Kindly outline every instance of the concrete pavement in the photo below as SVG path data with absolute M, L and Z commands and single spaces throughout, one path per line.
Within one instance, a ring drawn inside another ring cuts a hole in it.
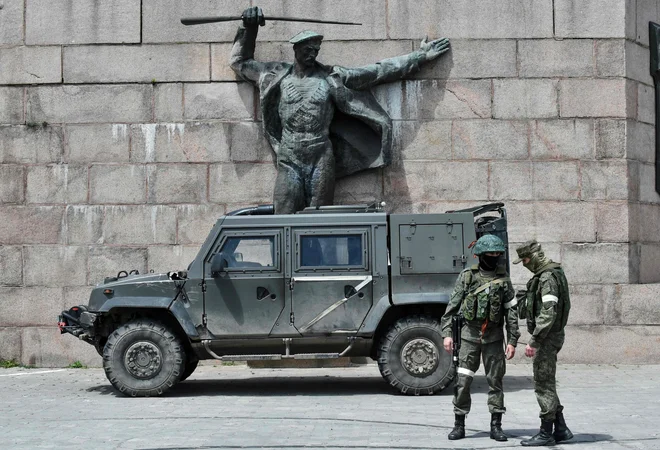
M 473 385 L 473 409 L 467 420 L 467 439 L 449 442 L 446 437 L 453 423 L 450 388 L 432 397 L 409 397 L 397 394 L 382 379 L 374 364 L 360 367 L 323 369 L 251 369 L 246 366 L 205 365 L 163 397 L 135 399 L 122 396 L 113 389 L 101 369 L 0 369 L 0 448 L 7 449 L 284 449 L 398 449 L 493 448 L 502 449 L 521 448 L 520 439 L 534 434 L 538 428 L 538 409 L 532 387 L 531 366 L 525 364 L 509 365 L 505 382 L 505 400 L 508 410 L 502 425 L 511 438 L 507 443 L 497 443 L 488 438 L 489 415 L 486 404 L 487 383 L 480 368 Z M 566 419 L 575 436 L 574 440 L 556 447 L 569 446 L 584 449 L 660 449 L 660 366 L 562 365 L 558 369 L 559 394 L 565 407 Z

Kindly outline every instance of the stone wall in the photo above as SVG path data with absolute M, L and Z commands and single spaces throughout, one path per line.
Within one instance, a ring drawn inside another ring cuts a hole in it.
M 507 202 L 513 244 L 537 237 L 553 258 L 564 262 L 572 287 L 574 303 L 564 362 L 660 362 L 660 284 L 660 271 L 660 196 L 654 191 L 654 95 L 649 71 L 648 20 L 660 20 L 660 3 L 655 0 L 319 0 L 263 0 L 258 4 L 269 14 L 364 22 L 362 27 L 312 26 L 326 36 L 319 59 L 326 64 L 361 65 L 414 50 L 423 36 L 451 38 L 452 52 L 408 80 L 379 87 L 375 93 L 395 121 L 395 161 L 392 167 L 340 180 L 335 202 L 387 201 L 390 211 L 436 212 L 493 201 Z M 101 361 L 91 347 L 59 334 L 53 324 L 62 308 L 86 302 L 91 286 L 121 269 L 166 270 L 186 267 L 218 215 L 248 204 L 270 202 L 275 173 L 273 156 L 262 135 L 257 95 L 251 86 L 236 79 L 227 62 L 237 23 L 184 27 L 179 22 L 180 17 L 239 13 L 252 2 L 232 0 L 0 0 L 0 347 L 0 359 L 17 359 L 26 364 L 56 366 L 79 360 L 97 366 Z M 311 25 L 273 22 L 260 29 L 257 57 L 263 60 L 292 60 L 289 37 Z M 525 283 L 525 270 L 514 267 L 514 282 Z

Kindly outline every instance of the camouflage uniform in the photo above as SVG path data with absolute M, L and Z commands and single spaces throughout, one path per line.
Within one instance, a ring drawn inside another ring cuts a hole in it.
M 487 272 L 475 265 L 461 272 L 458 278 L 449 303 L 441 322 L 444 337 L 451 337 L 451 317 L 459 313 L 463 306 L 466 296 L 487 283 L 504 278 L 503 282 L 492 284 L 488 293 L 489 301 L 499 297 L 499 312 L 494 312 L 498 319 L 493 321 L 466 320 L 461 332 L 462 342 L 459 357 L 459 366 L 453 403 L 455 415 L 467 415 L 471 407 L 470 388 L 474 373 L 478 370 L 480 357 L 483 361 L 489 387 L 488 404 L 490 413 L 505 413 L 502 380 L 506 369 L 503 326 L 506 322 L 508 344 L 515 346 L 520 335 L 516 307 L 515 293 L 504 267 L 498 267 L 497 271 Z

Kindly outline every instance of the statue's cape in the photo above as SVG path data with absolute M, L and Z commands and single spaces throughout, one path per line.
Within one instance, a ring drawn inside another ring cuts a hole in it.
M 390 164 L 392 143 L 392 122 L 387 112 L 383 109 L 369 90 L 355 90 L 347 88 L 341 80 L 340 68 L 332 68 L 318 64 L 320 68 L 327 74 L 326 79 L 329 84 L 336 111 L 330 127 L 330 137 L 335 155 L 336 166 L 335 177 L 341 178 L 362 170 L 382 167 Z M 280 89 L 282 80 L 291 72 L 293 65 L 285 63 L 278 63 L 268 71 L 262 74 L 259 81 L 260 101 L 265 134 L 276 154 L 279 150 L 282 132 L 282 125 L 279 113 Z

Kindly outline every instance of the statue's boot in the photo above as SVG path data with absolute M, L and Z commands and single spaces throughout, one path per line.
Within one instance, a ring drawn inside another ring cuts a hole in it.
M 556 417 L 554 423 L 554 431 L 553 435 L 555 440 L 557 443 L 568 440 L 572 439 L 574 436 L 570 429 L 567 426 L 562 412 L 557 412 Z
M 465 415 L 461 415 L 455 414 L 455 422 L 453 430 L 448 434 L 448 440 L 456 440 L 461 439 L 465 437 Z
M 501 428 L 502 424 L 502 413 L 491 413 L 490 432 L 490 438 L 500 442 L 507 441 L 508 438 Z
M 546 446 L 555 445 L 555 440 L 553 436 L 553 421 L 541 420 L 541 427 L 539 433 L 527 440 L 522 440 L 521 443 L 522 446 Z

